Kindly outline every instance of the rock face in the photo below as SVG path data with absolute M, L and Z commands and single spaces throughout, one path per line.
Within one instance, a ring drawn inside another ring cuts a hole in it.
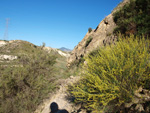
M 0 60 L 13 60 L 17 59 L 17 56 L 7 55 L 0 55 Z
M 79 42 L 79 44 L 75 47 L 70 56 L 68 59 L 68 63 L 67 66 L 70 67 L 73 62 L 77 60 L 79 60 L 84 56 L 85 56 L 90 52 L 97 48 L 102 46 L 106 44 L 108 44 L 113 41 L 113 42 L 115 41 L 115 37 L 111 34 L 113 34 L 113 31 L 116 26 L 113 20 L 113 13 L 119 9 L 120 9 L 120 7 L 124 6 L 128 1 L 129 3 L 129 0 L 125 0 L 117 6 L 111 14 L 107 16 L 104 20 L 102 20 L 95 30 L 93 30 L 89 33 L 88 31 L 87 33 L 81 42 Z
M 105 39 L 108 38 L 113 37 L 109 35 L 113 34 L 112 33 L 115 26 L 116 26 L 114 22 L 113 21 L 113 17 L 111 13 L 110 15 L 109 15 L 103 20 L 102 20 L 95 30 L 93 30 L 89 33 L 88 31 L 87 33 L 83 39 L 74 49 L 71 54 L 71 55 L 68 60 L 68 66 L 67 64 L 68 68 L 71 64 L 72 63 L 76 60 L 80 60 L 83 56 L 85 56 L 90 52 L 98 47 L 103 45 Z M 91 39 L 91 40 L 89 43 L 88 41 L 90 37 Z
M 150 112 L 150 108 L 148 103 L 150 102 L 150 91 L 146 89 L 143 89 L 141 86 L 139 89 L 134 92 L 134 95 L 132 101 L 129 103 L 125 103 L 124 107 L 123 108 L 127 110 L 127 111 L 132 113 L 134 112 L 138 113 L 136 112 L 140 113 L 142 112 L 146 113 Z

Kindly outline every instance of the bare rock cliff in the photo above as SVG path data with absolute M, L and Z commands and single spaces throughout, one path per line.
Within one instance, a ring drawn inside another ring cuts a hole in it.
M 71 66 L 73 62 L 78 60 L 79 61 L 82 57 L 87 55 L 90 52 L 97 48 L 102 46 L 106 44 L 108 44 L 113 41 L 115 41 L 115 37 L 113 35 L 113 31 L 116 26 L 113 20 L 113 13 L 119 9 L 121 8 L 119 7 L 125 6 L 123 5 L 130 1 L 129 0 L 125 0 L 117 6 L 111 14 L 107 16 L 104 20 L 102 20 L 95 30 L 93 30 L 89 33 L 88 31 L 87 33 L 80 43 L 75 47 L 70 56 L 68 59 L 68 63 L 67 66 L 69 67 Z

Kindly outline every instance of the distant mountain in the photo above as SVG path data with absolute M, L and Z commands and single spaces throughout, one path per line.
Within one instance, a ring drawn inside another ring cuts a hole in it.
M 70 52 L 73 51 L 69 49 L 64 47 L 62 47 L 60 48 L 59 49 L 66 52 Z

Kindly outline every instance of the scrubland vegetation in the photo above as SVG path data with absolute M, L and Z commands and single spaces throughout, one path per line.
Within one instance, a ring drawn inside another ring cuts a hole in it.
M 89 34 L 92 30 L 91 26 L 89 29 L 88 27 L 88 29 Z
M 114 30 L 114 34 L 118 38 L 115 44 L 110 45 L 103 47 L 91 52 L 85 59 L 87 65 L 83 65 L 81 75 L 82 79 L 76 84 L 72 86 L 68 89 L 70 93 L 75 99 L 75 103 L 81 103 L 87 110 L 97 112 L 95 113 L 104 112 L 125 112 L 123 111 L 119 111 L 119 107 L 120 107 L 126 103 L 130 103 L 134 97 L 135 91 L 141 87 L 144 89 L 150 90 L 150 31 L 150 25 L 149 27 L 150 19 L 150 0 L 130 0 L 130 3 L 126 5 L 117 11 L 113 14 L 114 18 L 114 22 L 115 22 L 117 26 Z M 150 104 L 147 104 L 148 108 L 150 108 Z
M 136 39 L 133 35 L 129 37 L 124 37 L 120 35 L 119 37 L 119 41 L 115 45 L 107 46 L 103 48 L 101 48 L 92 54 L 90 55 L 85 59 L 87 63 L 83 68 L 84 71 L 81 74 L 83 78 L 80 82 L 72 87 L 70 93 L 76 98 L 76 102 L 80 102 L 84 103 L 84 107 L 89 110 L 93 110 L 97 112 L 103 111 L 108 112 L 107 109 L 110 104 L 110 103 L 114 105 L 114 107 L 119 106 L 124 103 L 126 102 L 130 102 L 133 96 L 135 90 L 136 90 L 141 86 L 146 89 L 150 89 L 150 47 L 150 40 L 146 39 L 143 36 L 142 38 L 136 37 Z
M 29 113 L 33 112 L 42 101 L 45 97 L 46 98 L 48 93 L 53 92 L 57 86 L 55 82 L 58 78 L 62 78 L 63 77 L 63 73 L 66 68 L 65 69 L 66 58 L 62 57 L 54 52 L 48 53 L 41 48 L 43 47 L 38 47 L 30 43 L 23 41 L 17 41 L 8 44 L 0 48 L 1 54 L 15 55 L 19 58 L 13 61 L 2 61 L 0 65 L 0 113 L 10 113 L 8 112 L 15 113 Z M 61 67 L 62 65 L 63 69 Z
M 150 90 L 150 20 L 150 0 L 130 0 L 130 3 L 126 5 L 119 10 L 113 14 L 115 22 L 117 26 L 114 30 L 114 35 L 118 38 L 115 44 L 105 46 L 93 51 L 85 58 L 81 57 L 80 61 L 74 61 L 70 70 L 65 67 L 66 65 L 66 59 L 62 57 L 54 52 L 48 53 L 42 50 L 42 47 L 38 47 L 34 45 L 24 42 L 20 44 L 20 42 L 8 44 L 0 48 L 0 54 L 5 54 L 14 55 L 18 56 L 18 59 L 11 62 L 7 61 L 0 64 L 0 113 L 21 113 L 19 112 L 28 113 L 33 112 L 36 108 L 46 96 L 49 92 L 53 91 L 57 86 L 55 83 L 56 79 L 65 78 L 71 75 L 75 75 L 78 70 L 82 78 L 78 83 L 71 86 L 68 89 L 70 93 L 75 99 L 75 103 L 81 103 L 87 110 L 97 112 L 95 113 L 104 112 L 119 112 L 117 108 L 121 106 L 126 103 L 131 102 L 134 96 L 134 92 L 141 87 L 144 89 Z M 87 41 L 84 47 L 87 47 L 94 37 L 89 36 Z M 88 31 L 89 33 L 93 30 L 89 27 Z M 150 102 L 147 106 L 150 108 Z M 119 31 L 120 35 L 116 35 Z M 86 62 L 82 65 L 81 63 Z
M 114 13 L 114 21 L 117 25 L 118 26 L 114 29 L 114 33 L 122 32 L 120 33 L 127 35 L 131 34 L 138 35 L 142 35 L 142 34 L 146 36 L 150 36 L 150 20 L 149 22 L 150 18 L 150 1 L 148 0 L 130 0 L 130 3 L 125 5 L 125 6 L 121 8 L 122 9 Z

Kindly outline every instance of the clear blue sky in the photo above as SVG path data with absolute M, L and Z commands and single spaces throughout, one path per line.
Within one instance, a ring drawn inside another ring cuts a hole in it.
M 3 39 L 6 26 L 6 18 L 10 19 L 8 27 L 8 40 L 23 40 L 28 41 L 36 45 L 42 45 L 43 42 L 45 42 L 47 46 L 51 47 L 56 48 L 64 47 L 72 49 L 81 41 L 87 32 L 89 27 L 95 29 L 102 19 L 104 19 L 122 0 L 0 0 L 0 39 Z

